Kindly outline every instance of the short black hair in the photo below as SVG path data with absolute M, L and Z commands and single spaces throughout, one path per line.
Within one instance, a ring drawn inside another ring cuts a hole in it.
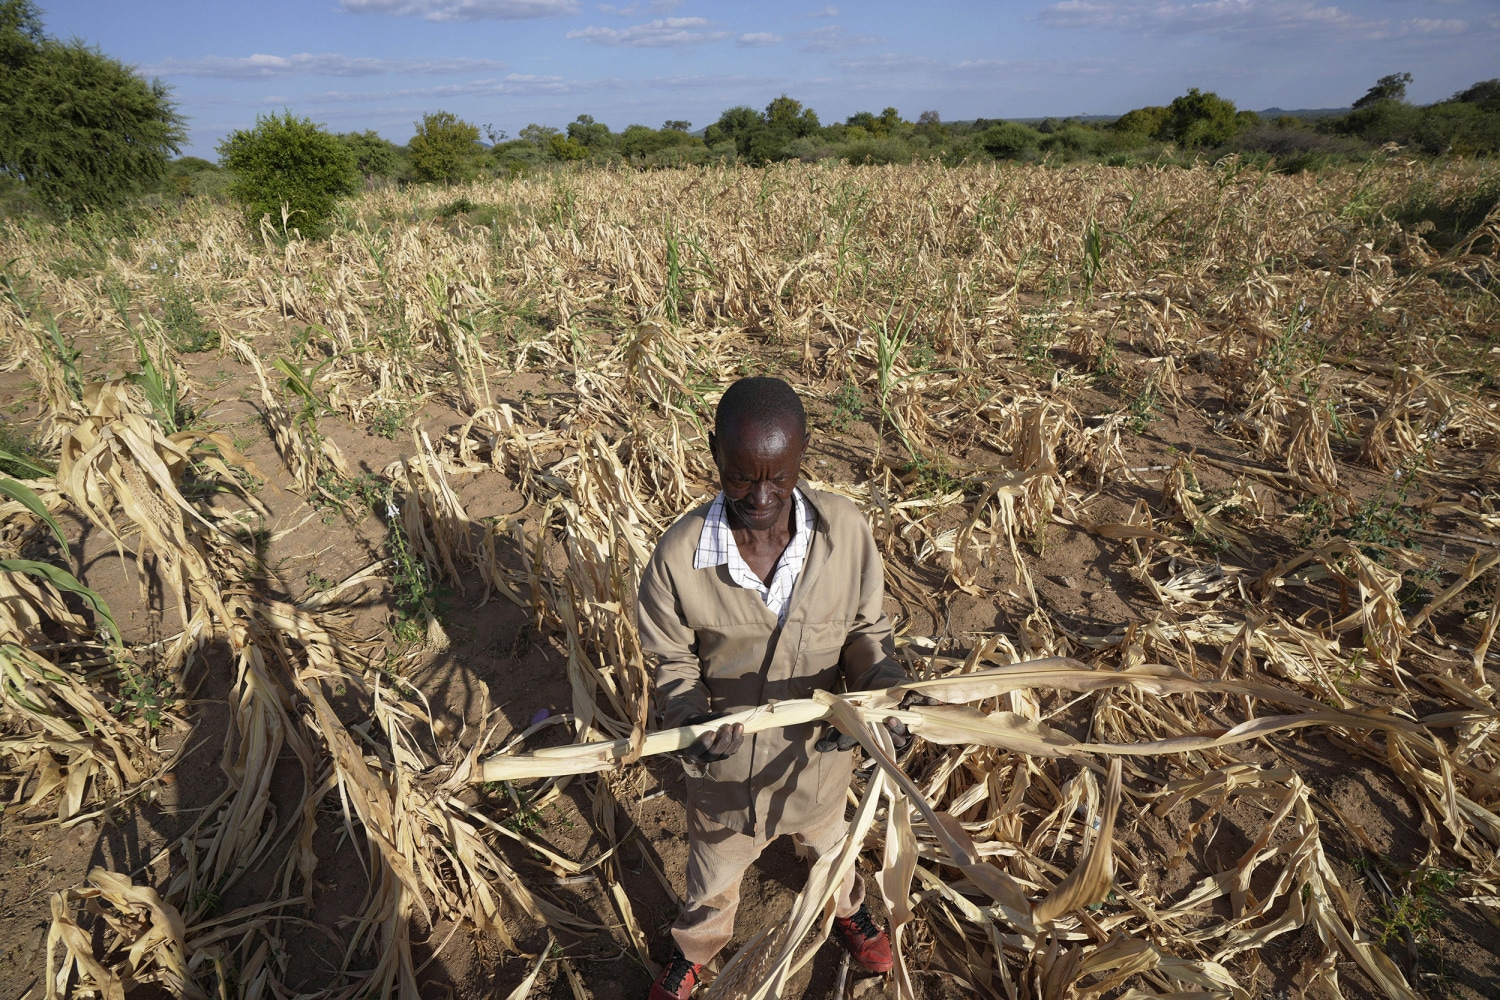
M 762 426 L 773 426 L 788 418 L 795 420 L 800 433 L 805 434 L 807 428 L 806 415 L 802 402 L 794 389 L 782 379 L 771 377 L 747 377 L 739 380 L 729 386 L 718 403 L 715 416 L 715 435 L 721 438 L 728 432 L 749 422 Z

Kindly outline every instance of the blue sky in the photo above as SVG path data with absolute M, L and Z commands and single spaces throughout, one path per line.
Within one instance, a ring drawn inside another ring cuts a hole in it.
M 422 113 L 442 109 L 513 135 L 530 121 L 560 127 L 585 112 L 615 129 L 682 118 L 701 128 L 735 103 L 762 107 L 783 91 L 813 107 L 825 123 L 894 104 L 908 119 L 933 108 L 945 119 L 1119 113 L 1144 104 L 1163 104 L 1192 85 L 1217 92 L 1243 108 L 1347 106 L 1382 74 L 1412 72 L 1411 100 L 1440 100 L 1478 80 L 1500 76 L 1500 0 L 1056 0 L 1045 2 L 724 2 L 701 0 L 412 0 L 40 0 L 49 34 L 82 39 L 170 84 L 192 130 L 187 152 L 210 157 L 218 140 L 231 130 L 252 125 L 257 114 L 287 107 L 339 131 L 371 128 L 405 143 Z

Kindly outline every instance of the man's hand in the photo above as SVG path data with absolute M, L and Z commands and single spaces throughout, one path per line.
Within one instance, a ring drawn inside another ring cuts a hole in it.
M 829 726 L 822 737 L 815 743 L 814 748 L 820 752 L 841 751 L 848 751 L 858 744 L 856 739 L 843 733 L 837 728 Z M 905 749 L 911 741 L 911 734 L 905 724 L 895 717 L 887 717 L 883 722 L 890 732 L 895 749 L 899 751 Z M 914 691 L 908 691 L 898 707 L 903 710 L 918 705 L 937 705 L 943 703 Z
M 691 763 L 701 765 L 726 759 L 739 750 L 743 742 L 744 730 L 743 724 L 738 723 L 731 725 L 721 725 L 716 731 L 702 735 L 692 744 L 678 753 L 679 757 Z M 707 713 L 690 717 L 684 721 L 684 725 L 699 725 L 721 717 L 727 713 Z
M 902 721 L 894 717 L 887 717 L 883 723 L 890 732 L 894 746 L 897 751 L 904 750 L 911 742 L 912 734 Z M 942 702 L 914 691 L 908 691 L 898 706 L 902 710 L 915 706 L 938 705 Z

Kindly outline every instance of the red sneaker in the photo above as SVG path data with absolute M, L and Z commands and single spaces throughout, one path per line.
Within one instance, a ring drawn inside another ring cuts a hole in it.
M 704 965 L 690 962 L 678 951 L 674 951 L 672 958 L 661 970 L 651 988 L 648 1000 L 688 1000 L 698 981 Z
M 869 972 L 886 973 L 893 968 L 893 960 L 889 939 L 884 929 L 875 924 L 867 907 L 862 905 L 850 918 L 835 918 L 834 928 L 838 939 L 856 963 Z

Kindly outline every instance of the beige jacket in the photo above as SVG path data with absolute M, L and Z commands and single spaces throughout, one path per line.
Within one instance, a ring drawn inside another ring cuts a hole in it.
M 661 724 L 669 728 L 698 713 L 740 711 L 772 701 L 809 697 L 814 690 L 865 690 L 904 682 L 906 673 L 892 658 L 892 628 L 883 610 L 883 565 L 866 519 L 847 498 L 812 490 L 804 482 L 798 486 L 817 513 L 817 525 L 804 567 L 794 588 L 784 627 L 756 592 L 733 584 L 724 565 L 696 571 L 692 562 L 709 504 L 685 514 L 664 534 L 642 576 L 638 604 L 640 638 L 645 649 L 657 656 L 656 695 Z M 714 821 L 747 834 L 798 832 L 833 809 L 842 810 L 852 773 L 852 753 L 814 751 L 822 722 L 753 734 L 729 759 L 705 765 L 701 776 L 688 773 L 688 793 L 692 803 Z

